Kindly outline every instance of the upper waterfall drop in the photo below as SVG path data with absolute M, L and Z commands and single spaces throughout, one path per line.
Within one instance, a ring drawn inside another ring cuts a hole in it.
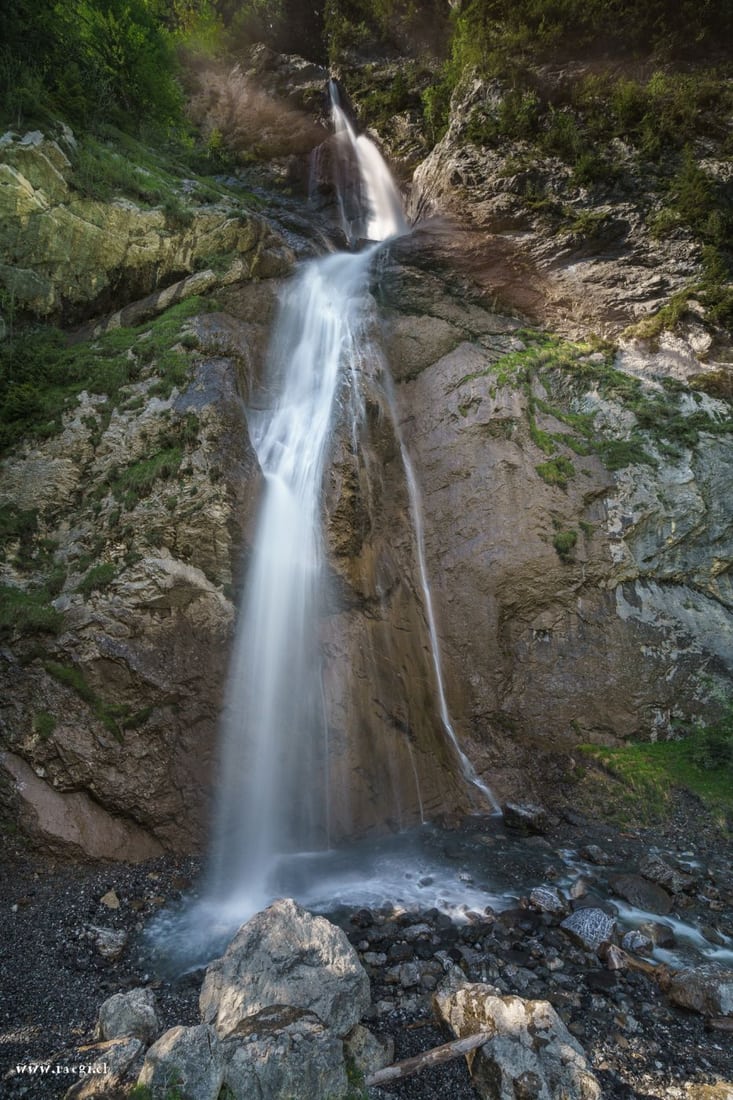
M 360 238 L 381 242 L 409 233 L 409 226 L 405 219 L 401 197 L 389 170 L 377 147 L 364 135 L 357 135 L 348 117 L 341 106 L 337 85 L 332 79 L 329 83 L 330 104 L 336 143 L 344 145 L 351 153 L 358 168 L 358 176 L 363 192 L 357 218 L 362 223 L 355 227 L 345 210 L 344 187 L 339 188 L 339 201 L 343 227 L 348 240 L 353 244 Z

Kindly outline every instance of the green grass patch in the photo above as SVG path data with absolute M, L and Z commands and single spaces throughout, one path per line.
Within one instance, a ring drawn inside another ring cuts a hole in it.
M 685 739 L 652 743 L 638 743 L 612 748 L 593 745 L 581 746 L 582 751 L 599 762 L 624 784 L 642 817 L 649 810 L 658 815 L 662 813 L 669 802 L 670 788 L 677 787 L 693 792 L 713 813 L 733 814 L 733 767 L 729 761 L 726 766 L 707 767 L 702 765 L 700 754 L 704 741 L 700 731 Z
M 131 510 L 140 499 L 149 496 L 158 481 L 167 480 L 175 476 L 179 469 L 183 455 L 183 449 L 179 444 L 162 449 L 150 457 L 138 461 L 120 471 L 115 471 L 110 478 L 109 487 L 116 499 L 122 502 L 127 511 Z
M 572 463 L 567 457 L 561 455 L 553 458 L 544 463 L 536 465 L 535 469 L 540 476 L 548 485 L 566 488 L 569 480 L 575 473 L 575 469 Z
M 35 713 L 33 719 L 33 732 L 43 740 L 48 740 L 55 730 L 57 723 L 55 717 L 48 711 L 43 710 Z
M 109 562 L 105 562 L 92 567 L 76 586 L 76 591 L 87 598 L 94 591 L 101 591 L 108 587 L 116 575 L 117 569 L 113 563 Z
M 654 461 L 644 448 L 641 442 L 635 439 L 619 440 L 599 440 L 596 445 L 597 452 L 608 470 L 617 471 L 631 465 L 640 464 L 655 465 Z
M 0 638 L 9 639 L 17 635 L 36 633 L 58 634 L 61 629 L 63 621 L 63 615 L 50 605 L 52 596 L 47 587 L 32 589 L 23 589 L 2 583 L 0 587 Z
M 566 561 L 572 559 L 572 553 L 577 543 L 578 533 L 576 530 L 571 529 L 558 531 L 553 540 L 553 546 L 561 559 Z

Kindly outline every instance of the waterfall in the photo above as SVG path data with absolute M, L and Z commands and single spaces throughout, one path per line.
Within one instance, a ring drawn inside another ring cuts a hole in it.
M 337 189 L 343 228 L 349 241 L 370 240 L 361 251 L 334 254 L 306 263 L 284 291 L 269 356 L 266 388 L 247 414 L 250 437 L 263 475 L 263 495 L 238 623 L 225 706 L 213 841 L 205 902 L 220 912 L 246 916 L 271 900 L 275 870 L 284 855 L 328 849 L 331 839 L 331 768 L 328 719 L 323 693 L 322 646 L 318 627 L 324 604 L 323 485 L 336 418 L 342 408 L 360 411 L 358 368 L 365 351 L 369 271 L 380 243 L 407 232 L 398 191 L 376 147 L 364 135 L 357 136 L 331 85 L 336 161 L 343 175 Z M 423 549 L 422 526 L 416 483 L 404 447 L 400 444 L 418 556 L 417 567 L 427 621 L 440 720 L 466 780 L 479 784 L 458 744 L 449 718 Z M 403 739 L 400 769 L 414 772 L 415 796 L 422 816 L 422 794 L 410 736 Z M 396 760 L 382 764 L 385 774 L 398 768 Z M 349 791 L 340 791 L 340 801 L 351 799 Z

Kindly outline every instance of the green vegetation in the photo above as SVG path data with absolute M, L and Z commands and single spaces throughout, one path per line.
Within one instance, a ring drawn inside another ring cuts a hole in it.
M 149 706 L 134 713 L 127 704 L 111 704 L 104 701 L 90 685 L 82 672 L 77 666 L 49 660 L 44 660 L 45 671 L 60 684 L 72 691 L 86 704 L 102 724 L 117 740 L 122 741 L 124 730 L 138 727 L 146 721 L 152 710 Z
M 98 564 L 90 569 L 76 587 L 76 591 L 86 597 L 94 591 L 102 590 L 109 586 L 117 572 L 117 568 L 112 562 L 107 562 Z
M 582 751 L 600 763 L 623 783 L 629 808 L 642 819 L 662 815 L 669 801 L 671 788 L 679 787 L 694 793 L 712 812 L 730 816 L 733 812 L 733 714 L 730 704 L 720 723 L 707 728 L 697 727 L 685 739 L 647 743 L 635 743 L 616 748 L 582 745 Z
M 55 717 L 46 710 L 35 712 L 33 720 L 33 731 L 43 740 L 47 740 L 53 733 L 57 725 Z
M 569 560 L 576 545 L 579 533 L 575 530 L 559 530 L 553 540 L 553 545 L 560 558 L 564 560 Z
M 150 495 L 157 481 L 171 478 L 176 474 L 180 466 L 183 454 L 182 446 L 174 445 L 158 451 L 149 457 L 138 461 L 119 471 L 115 471 L 109 481 L 109 486 L 116 499 L 120 500 L 129 512 L 140 499 Z
M 549 485 L 558 486 L 563 489 L 567 487 L 569 479 L 574 476 L 575 472 L 573 464 L 567 457 L 561 455 L 553 458 L 544 463 L 539 464 L 535 468 L 540 477 Z
M 17 634 L 40 632 L 54 634 L 60 631 L 63 620 L 62 614 L 52 607 L 50 602 L 53 598 L 47 586 L 33 589 L 23 589 L 3 583 L 0 587 L 0 638 L 8 639 Z
M 81 390 L 108 397 L 108 403 L 98 411 L 106 425 L 112 410 L 124 395 L 124 388 L 132 383 L 154 379 L 147 392 L 164 398 L 170 395 L 174 387 L 182 387 L 188 379 L 189 362 L 184 351 L 177 348 L 183 322 L 190 317 L 215 306 L 210 299 L 192 297 L 173 306 L 155 320 L 134 327 L 114 329 L 94 340 L 68 345 L 61 331 L 50 326 L 32 327 L 16 331 L 12 338 L 0 343 L 0 452 L 27 437 L 43 438 L 59 432 L 63 412 L 73 406 Z

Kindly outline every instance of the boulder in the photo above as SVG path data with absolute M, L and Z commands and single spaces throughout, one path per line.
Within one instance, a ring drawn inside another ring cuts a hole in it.
M 242 1020 L 221 1047 L 224 1060 L 224 1081 L 236 1100 L 285 1100 L 292 1097 L 342 1097 L 349 1090 L 343 1044 L 313 1013 L 296 1008 L 276 1004 Z
M 597 845 L 591 844 L 582 848 L 579 853 L 581 858 L 597 866 L 606 866 L 613 863 L 613 858 Z
M 708 1016 L 733 1016 L 733 970 L 724 970 L 712 965 L 695 968 L 688 968 L 680 971 L 673 976 L 668 991 L 668 996 L 673 1003 Z
M 473 1083 L 481 1097 L 487 1100 L 517 1100 L 521 1098 L 536 1100 L 553 1100 L 561 1096 L 568 1100 L 600 1100 L 600 1087 L 578 1042 L 570 1034 L 549 1002 L 525 1000 L 515 996 L 496 996 L 490 986 L 471 984 L 455 990 L 437 994 L 434 1003 L 438 1015 L 459 1039 L 485 1030 L 488 1039 L 470 1060 L 469 1066 Z
M 100 1006 L 97 1028 L 98 1038 L 107 1040 L 125 1037 L 136 1037 L 147 1047 L 158 1037 L 161 1031 L 161 1025 L 157 1012 L 156 1000 L 152 990 L 145 988 L 137 988 L 125 993 L 118 993 L 109 998 Z
M 230 1036 L 244 1019 L 274 1005 L 286 1005 L 312 1012 L 338 1036 L 344 1036 L 358 1022 L 370 1004 L 369 979 L 346 935 L 324 918 L 312 915 L 291 899 L 280 899 L 241 927 L 222 958 L 214 961 L 207 969 L 200 996 L 200 1007 L 203 1019 L 213 1025 L 222 1039 Z
M 586 950 L 595 952 L 601 944 L 610 940 L 615 928 L 615 921 L 599 908 L 589 907 L 575 911 L 563 921 L 560 926 L 574 942 Z
M 637 908 L 662 915 L 669 913 L 672 906 L 672 899 L 665 889 L 636 874 L 612 875 L 609 880 L 611 888 L 616 895 L 621 897 Z
M 180 1100 L 217 1100 L 224 1078 L 223 1063 L 218 1036 L 213 1028 L 204 1024 L 193 1027 L 177 1026 L 164 1033 L 148 1051 L 138 1081 L 138 1085 L 147 1085 L 155 1095 L 157 1089 L 162 1092 L 173 1087 L 177 1088 Z

